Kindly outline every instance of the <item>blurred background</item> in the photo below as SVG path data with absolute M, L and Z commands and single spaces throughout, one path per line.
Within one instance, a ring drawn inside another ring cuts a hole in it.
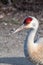
M 13 25 L 15 24 L 20 25 L 22 24 L 24 19 L 29 16 L 35 16 L 39 21 L 39 25 L 40 25 L 38 30 L 39 36 L 42 36 L 43 38 L 43 0 L 0 0 L 0 23 L 2 23 L 6 25 L 9 24 L 8 26 L 12 28 L 14 27 L 10 25 L 14 24 Z
M 27 33 L 28 30 L 25 30 L 20 32 L 16 34 L 12 34 L 10 35 L 8 34 L 12 31 L 13 33 L 13 30 L 17 29 L 20 25 L 21 27 L 21 25 L 26 17 L 31 16 L 32 16 L 36 17 L 39 21 L 39 26 L 35 39 L 37 39 L 37 37 L 43 37 L 43 0 L 0 0 L 0 65 L 34 65 L 32 63 L 28 61 L 25 57 L 24 50 L 24 43 Z
M 0 0 L 0 14 L 3 13 L 1 14 L 8 16 L 6 15 L 11 15 L 12 16 L 18 12 L 22 11 L 23 12 L 27 12 L 25 11 L 31 12 L 29 11 L 36 13 L 38 13 L 43 10 L 43 0 Z M 13 15 L 13 13 L 14 13 L 14 14 Z

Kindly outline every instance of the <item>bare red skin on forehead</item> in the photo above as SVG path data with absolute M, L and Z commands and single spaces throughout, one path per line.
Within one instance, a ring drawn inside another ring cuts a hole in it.
M 26 24 L 27 24 L 31 23 L 32 19 L 33 18 L 29 17 L 25 19 L 23 23 Z

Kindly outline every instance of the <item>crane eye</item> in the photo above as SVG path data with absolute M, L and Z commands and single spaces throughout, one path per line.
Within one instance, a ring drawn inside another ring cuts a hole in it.
M 32 22 L 32 19 L 33 18 L 29 17 L 25 19 L 23 23 L 24 24 L 26 25 Z

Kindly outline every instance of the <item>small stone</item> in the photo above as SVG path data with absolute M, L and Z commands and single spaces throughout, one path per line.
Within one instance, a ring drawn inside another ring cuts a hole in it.
M 2 23 L 5 25 L 7 25 L 7 23 L 5 22 Z

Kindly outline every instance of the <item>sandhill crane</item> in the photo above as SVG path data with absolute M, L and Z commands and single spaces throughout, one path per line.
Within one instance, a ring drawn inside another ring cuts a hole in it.
M 16 31 L 12 32 L 15 33 L 25 28 L 26 29 L 28 29 L 29 31 L 26 38 L 25 44 L 26 44 L 27 51 L 27 55 L 25 54 L 29 60 L 30 60 L 37 65 L 43 65 L 43 38 L 36 39 L 38 40 L 36 41 L 34 40 L 36 33 L 38 29 L 39 23 L 37 19 L 34 17 L 31 16 L 27 17 L 24 21 L 22 26 L 20 26 Z M 30 29 L 31 30 L 29 30 L 29 29 Z

